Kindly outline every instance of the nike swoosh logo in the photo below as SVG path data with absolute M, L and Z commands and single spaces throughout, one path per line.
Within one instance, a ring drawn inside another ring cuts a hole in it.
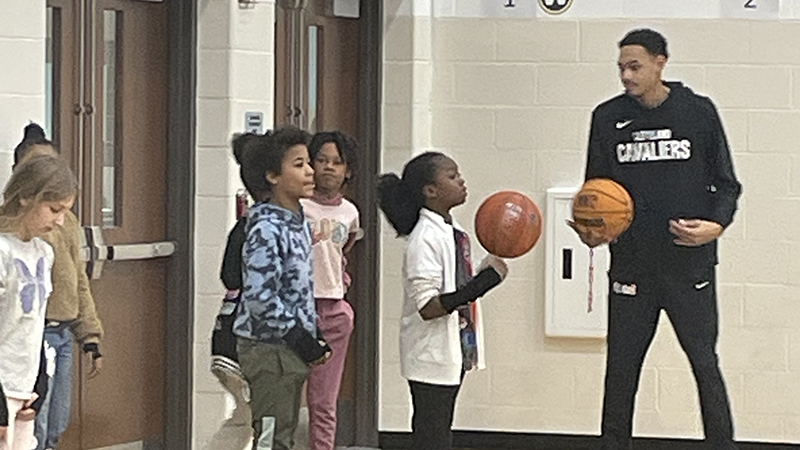
M 622 129 L 629 125 L 632 121 L 633 120 L 628 120 L 626 121 L 621 121 L 616 123 L 616 128 L 618 129 Z
M 705 282 L 696 283 L 694 286 L 696 290 L 701 290 L 710 284 L 710 281 L 703 281 Z

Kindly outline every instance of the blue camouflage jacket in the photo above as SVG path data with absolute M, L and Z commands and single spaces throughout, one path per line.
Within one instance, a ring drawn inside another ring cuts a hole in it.
M 249 209 L 246 230 L 247 237 L 242 250 L 242 264 L 243 282 L 240 302 L 234 324 L 234 333 L 240 337 L 266 342 L 275 342 L 283 338 L 290 329 L 299 323 L 313 336 L 317 335 L 315 303 L 312 274 L 312 243 L 310 227 L 302 212 L 298 215 L 286 209 L 270 203 L 258 203 Z

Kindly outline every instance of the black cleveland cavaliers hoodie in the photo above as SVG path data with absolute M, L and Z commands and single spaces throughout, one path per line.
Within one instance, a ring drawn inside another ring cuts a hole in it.
M 629 229 L 610 247 L 612 255 L 611 277 L 631 283 L 637 276 L 682 276 L 693 278 L 702 276 L 717 263 L 717 240 L 700 247 L 683 247 L 673 243 L 675 236 L 669 232 L 669 219 L 696 218 L 716 222 L 726 227 L 732 222 L 742 185 L 736 179 L 727 142 L 717 110 L 710 99 L 696 94 L 680 82 L 669 82 L 670 93 L 666 100 L 657 108 L 646 108 L 630 96 L 623 94 L 601 104 L 593 112 L 586 173 L 586 178 L 610 178 L 625 186 L 634 201 L 634 219 Z

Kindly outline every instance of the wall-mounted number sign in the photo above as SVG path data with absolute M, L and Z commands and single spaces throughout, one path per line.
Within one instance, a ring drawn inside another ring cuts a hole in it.
M 726 18 L 757 19 L 768 19 L 772 20 L 779 19 L 780 15 L 780 0 L 721 0 L 721 17 Z

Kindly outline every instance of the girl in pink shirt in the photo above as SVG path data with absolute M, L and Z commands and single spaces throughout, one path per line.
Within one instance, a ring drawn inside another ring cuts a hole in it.
M 308 378 L 307 393 L 309 416 L 309 450 L 334 450 L 337 420 L 337 403 L 349 342 L 353 329 L 354 310 L 344 298 L 350 283 L 349 277 L 345 270 L 346 262 L 345 255 L 355 242 L 360 225 L 358 210 L 354 204 L 343 198 L 342 189 L 350 179 L 355 168 L 357 145 L 354 139 L 338 131 L 316 133 L 309 146 L 309 154 L 315 174 L 315 189 L 313 198 L 301 201 L 306 218 L 310 222 L 313 232 L 313 273 L 318 325 L 332 351 L 330 360 L 325 364 L 312 367 Z

